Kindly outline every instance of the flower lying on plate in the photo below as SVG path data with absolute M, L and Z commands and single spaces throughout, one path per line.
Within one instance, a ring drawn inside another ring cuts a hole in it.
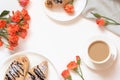
M 46 7 L 51 9 L 52 8 L 63 8 L 64 9 L 66 13 L 71 14 L 75 13 L 74 12 L 74 5 L 73 4 L 74 0 L 46 0 L 45 3 L 45 5 Z
M 80 66 L 80 62 L 81 60 L 79 56 L 76 56 L 76 61 L 70 61 L 67 65 L 67 69 L 63 70 L 62 74 L 61 72 L 62 77 L 66 80 L 72 80 L 72 78 L 70 74 L 70 70 L 72 70 L 76 72 L 81 78 L 83 80 L 85 80 L 83 76 L 83 74 Z
M 73 1 L 72 1 L 68 3 L 64 6 L 64 10 L 69 14 L 73 14 L 74 12 L 74 8 Z
M 0 14 L 0 46 L 2 46 L 4 44 L 8 49 L 13 50 L 15 46 L 16 47 L 18 45 L 19 37 L 23 38 L 24 39 L 27 35 L 27 29 L 29 28 L 29 24 L 28 22 L 30 19 L 30 17 L 27 10 L 26 9 L 22 9 L 21 11 L 18 10 L 14 12 L 13 10 L 12 15 L 7 16 L 9 13 L 9 11 L 5 10 Z

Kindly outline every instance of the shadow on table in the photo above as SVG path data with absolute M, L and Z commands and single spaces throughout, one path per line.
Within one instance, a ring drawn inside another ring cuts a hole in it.
M 79 16 L 71 20 L 65 21 L 61 21 L 55 20 L 53 19 L 48 16 L 52 21 L 58 24 L 69 26 L 70 25 L 77 23 L 83 18 L 82 15 L 79 15 Z
M 119 54 L 117 55 L 117 59 L 114 61 L 114 63 L 112 64 L 113 65 L 106 69 L 103 69 L 103 70 L 97 70 L 96 72 L 95 70 L 91 70 L 100 76 L 102 76 L 103 78 L 106 78 L 115 74 L 114 74 L 118 69 L 117 69 L 117 66 L 119 62 L 118 62 L 118 56 L 119 56 Z M 119 52 L 118 52 L 119 53 Z

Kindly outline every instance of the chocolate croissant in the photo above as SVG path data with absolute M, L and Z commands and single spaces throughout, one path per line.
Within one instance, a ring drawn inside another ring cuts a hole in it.
M 74 0 L 46 0 L 45 2 L 45 6 L 49 8 L 50 8 L 63 7 L 64 5 Z
M 48 75 L 48 65 L 47 61 L 43 61 L 43 62 L 36 66 L 30 69 L 27 74 L 25 80 L 46 80 Z
M 28 71 L 29 63 L 29 61 L 27 57 L 25 56 L 22 56 L 15 58 L 15 60 L 13 61 L 12 62 L 8 68 L 5 74 L 5 76 L 4 80 L 24 80 L 25 77 Z

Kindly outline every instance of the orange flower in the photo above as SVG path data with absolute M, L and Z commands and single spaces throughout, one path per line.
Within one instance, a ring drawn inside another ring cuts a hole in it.
M 19 25 L 17 24 L 8 24 L 7 27 L 8 25 L 7 30 L 8 34 L 13 35 L 11 34 L 16 34 L 17 31 L 19 31 Z
M 4 28 L 6 25 L 6 21 L 4 20 L 0 20 L 0 28 Z
M 2 40 L 1 39 L 0 42 L 0 48 L 3 44 Z
M 12 21 L 15 22 L 19 22 L 21 18 L 21 14 L 20 11 L 17 10 L 15 13 L 13 11 L 13 16 L 11 18 Z
M 101 28 L 101 26 L 105 26 L 110 24 L 115 25 L 120 25 L 120 23 L 108 17 L 104 16 L 100 14 L 91 12 L 92 15 L 97 18 L 96 22 Z
M 9 35 L 8 40 L 10 41 L 8 42 L 16 43 L 14 42 L 18 42 L 19 38 L 18 35 L 14 34 L 15 35 Z
M 14 47 L 9 45 L 8 48 L 10 50 L 14 50 Z
M 22 9 L 21 13 L 23 17 L 24 20 L 30 20 L 30 17 L 27 10 L 26 9 Z
M 64 77 L 63 78 L 70 80 L 71 80 L 71 76 L 69 70 L 67 69 L 65 70 L 60 74 Z
M 19 36 L 24 39 L 27 35 L 27 30 L 21 29 L 19 33 Z
M 80 65 L 80 57 L 78 56 L 76 56 L 76 60 L 78 65 Z
M 68 5 L 67 3 L 64 7 L 64 9 L 67 13 L 72 14 L 74 13 L 74 8 L 73 4 L 68 3 Z
M 97 19 L 96 22 L 100 27 L 103 26 L 107 25 L 106 24 L 106 21 L 104 19 L 100 18 L 101 19 Z
M 18 41 L 14 42 L 8 41 L 10 42 L 8 42 L 10 46 L 15 47 L 18 45 Z
M 31 0 L 19 0 L 20 5 L 24 7 L 27 6 L 30 1 Z
M 67 68 L 71 70 L 77 69 L 78 65 L 75 61 L 70 61 L 72 62 L 68 63 Z
M 80 60 L 81 60 L 79 56 L 76 56 L 76 59 L 77 63 L 74 61 L 69 62 L 67 66 L 68 69 L 63 71 L 61 75 L 66 79 L 64 80 L 72 80 L 69 70 L 73 70 L 74 71 L 80 76 L 82 80 L 85 80 L 83 76 L 83 75 L 80 65 Z M 70 76 L 70 77 L 69 78 L 69 76 Z
M 22 23 L 21 21 L 21 28 L 27 30 L 25 29 L 29 29 L 29 23 L 28 25 L 27 21 L 23 21 Z
M 24 39 L 27 35 L 27 29 L 29 29 L 29 25 L 28 20 L 30 20 L 30 17 L 27 10 L 26 9 L 22 9 L 21 11 L 18 10 L 14 12 L 14 10 L 12 16 L 7 14 L 9 14 L 9 11 L 5 10 L 1 13 L 0 18 L 1 16 L 0 21 L 0 46 L 2 46 L 4 44 L 6 45 L 8 49 L 13 50 L 14 50 L 14 48 L 18 45 L 19 37 L 22 37 Z M 24 7 L 27 3 L 28 2 L 30 1 L 28 0 L 20 0 L 18 1 L 22 1 L 24 5 Z M 5 43 L 7 42 L 4 43 L 4 41 L 8 41 L 7 44 L 8 42 L 7 46 Z M 2 41 L 1 38 L 2 38 L 6 39 Z M 28 1 L 26 2 L 25 2 L 23 1 Z

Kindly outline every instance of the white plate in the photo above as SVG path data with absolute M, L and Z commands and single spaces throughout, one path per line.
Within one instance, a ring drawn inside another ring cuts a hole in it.
M 37 53 L 33 52 L 18 52 L 20 53 L 15 53 L 15 54 L 11 56 L 6 60 L 5 61 L 0 68 L 0 80 L 4 80 L 4 76 L 7 69 L 13 60 L 17 57 L 23 55 L 27 56 L 30 62 L 30 68 L 39 64 L 41 64 L 39 63 L 45 60 L 48 62 L 48 80 L 59 80 L 59 77 L 55 68 L 51 62 L 45 57 Z
M 45 6 L 44 2 L 45 4 L 45 0 L 43 0 L 43 9 L 48 16 L 53 19 L 59 21 L 68 21 L 73 19 L 79 16 L 85 7 L 87 2 L 87 0 L 74 0 L 74 5 L 73 3 L 74 7 L 75 13 L 72 15 L 67 14 L 64 10 L 63 8 L 57 9 L 49 9 Z
M 113 41 L 107 37 L 103 36 L 96 36 L 88 40 L 88 43 L 86 45 L 85 52 L 85 56 L 84 61 L 87 66 L 91 69 L 96 70 L 101 70 L 109 68 L 111 65 L 112 67 L 112 65 L 116 59 L 117 57 L 117 49 L 114 44 L 114 41 Z M 104 41 L 108 44 L 110 45 L 111 51 L 112 56 L 110 60 L 105 63 L 100 64 L 96 64 L 92 63 L 87 54 L 89 53 L 87 52 L 88 50 L 87 51 L 89 44 L 90 46 L 91 42 L 98 40 L 101 40 Z

